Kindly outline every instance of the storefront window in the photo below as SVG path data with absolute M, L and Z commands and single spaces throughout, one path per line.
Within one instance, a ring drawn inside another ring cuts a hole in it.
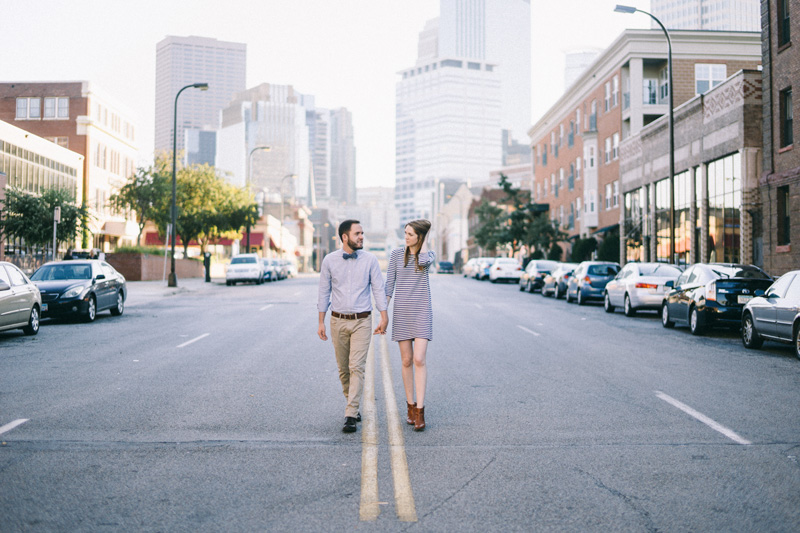
M 708 194 L 709 262 L 716 262 L 737 263 L 740 259 L 740 241 L 741 229 L 740 225 L 741 193 L 741 173 L 740 154 L 736 153 L 707 164 Z
M 655 183 L 655 217 L 656 261 L 663 262 L 669 262 L 670 246 L 670 197 L 669 178 L 665 178 Z
M 643 187 L 624 194 L 624 228 L 626 243 L 626 261 L 648 261 L 648 256 L 646 243 L 648 240 L 646 222 L 646 188 Z
M 683 265 L 688 265 L 691 261 L 690 257 L 692 241 L 693 228 L 694 224 L 690 217 L 691 197 L 691 176 L 689 171 L 684 171 L 674 176 L 675 182 L 674 188 L 675 192 L 675 263 Z

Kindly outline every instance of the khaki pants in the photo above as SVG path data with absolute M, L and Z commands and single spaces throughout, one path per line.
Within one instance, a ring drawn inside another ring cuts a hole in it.
M 367 355 L 372 336 L 371 317 L 360 319 L 350 320 L 331 317 L 331 330 L 340 379 L 347 404 L 345 412 L 346 417 L 357 417 L 363 392 L 364 374 Z

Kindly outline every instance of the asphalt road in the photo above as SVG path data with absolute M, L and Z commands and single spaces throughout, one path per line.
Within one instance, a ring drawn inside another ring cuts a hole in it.
M 134 282 L 124 316 L 101 315 L 94 324 L 44 322 L 38 337 L 0 332 L 0 531 L 564 531 L 800 531 L 800 363 L 787 347 L 767 343 L 764 350 L 746 351 L 735 333 L 723 331 L 695 339 L 686 329 L 664 330 L 655 314 L 632 318 L 604 313 L 600 304 L 584 307 L 520 292 L 514 287 L 437 274 L 432 281 L 435 321 L 428 357 L 427 430 L 418 434 L 396 420 L 404 408 L 398 349 L 387 337 L 374 337 L 362 423 L 355 434 L 341 433 L 344 406 L 331 343 L 317 339 L 316 277 L 310 276 L 262 286 L 211 284 L 173 294 Z

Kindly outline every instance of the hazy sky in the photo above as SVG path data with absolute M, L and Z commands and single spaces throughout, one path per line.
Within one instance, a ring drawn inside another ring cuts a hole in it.
M 144 163 L 152 156 L 154 129 L 155 46 L 165 35 L 198 35 L 247 44 L 247 87 L 263 83 L 292 84 L 299 92 L 315 95 L 317 106 L 330 108 L 344 106 L 352 110 L 357 151 L 357 186 L 394 185 L 394 116 L 396 71 L 412 66 L 416 59 L 418 34 L 426 20 L 438 16 L 438 0 L 36 0 L 10 0 L 2 4 L 3 26 L 0 37 L 3 59 L 0 68 L 0 81 L 65 81 L 88 80 L 131 111 L 139 126 L 138 142 Z M 547 110 L 563 91 L 564 51 L 585 47 L 606 47 L 627 27 L 649 28 L 649 18 L 642 14 L 628 15 L 613 13 L 617 0 L 531 0 L 532 28 L 532 121 Z M 650 0 L 631 0 L 626 3 L 647 10 Z

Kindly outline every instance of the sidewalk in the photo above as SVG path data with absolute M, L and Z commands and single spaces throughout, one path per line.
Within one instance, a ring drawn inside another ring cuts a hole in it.
M 208 291 L 221 286 L 225 286 L 225 278 L 212 278 L 210 282 L 205 282 L 203 278 L 187 278 L 183 279 L 178 279 L 177 287 L 169 287 L 166 281 L 127 281 L 128 294 L 125 301 L 129 305 L 134 305 L 152 300 L 181 294 L 200 293 Z

